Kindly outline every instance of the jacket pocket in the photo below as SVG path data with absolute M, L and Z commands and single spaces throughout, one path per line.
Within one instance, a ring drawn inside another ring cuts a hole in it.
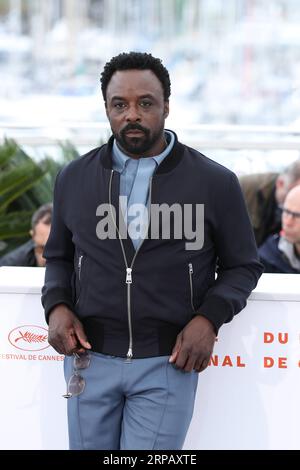
M 195 311 L 194 302 L 194 295 L 193 278 L 193 264 L 191 263 L 188 264 L 189 276 L 190 294 L 190 299 L 192 310 Z

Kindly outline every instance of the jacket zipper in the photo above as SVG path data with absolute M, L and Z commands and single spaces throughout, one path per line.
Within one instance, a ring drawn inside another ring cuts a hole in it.
M 191 306 L 193 310 L 194 311 L 195 311 L 194 304 L 193 286 L 193 267 L 192 263 L 189 263 L 188 268 L 189 266 L 189 274 L 190 292 Z
M 132 275 L 133 268 L 136 257 L 144 241 L 144 238 L 141 242 L 136 251 L 130 266 L 128 264 L 122 238 L 120 237 L 120 233 L 113 215 L 113 213 L 111 210 L 111 216 L 118 234 L 119 239 L 123 255 L 125 265 L 126 269 L 126 277 L 125 281 L 127 285 L 127 311 L 128 317 L 129 339 L 129 345 L 127 353 L 125 363 L 131 363 L 133 356 L 133 342 L 132 325 L 131 302 L 131 286 L 133 282 Z M 112 170 L 109 185 L 109 200 L 110 210 L 112 206 L 111 201 L 112 178 L 113 179 L 114 170 Z M 151 208 L 152 186 L 152 176 L 150 180 L 149 201 L 149 205 Z M 149 228 L 150 213 L 149 211 L 148 224 Z
M 130 363 L 132 359 L 133 355 L 133 340 L 132 329 L 131 308 L 131 295 L 132 273 L 132 268 L 129 268 L 126 263 L 126 273 L 127 295 L 127 311 L 128 317 L 129 339 L 129 346 L 125 362 Z
M 82 262 L 84 255 L 80 255 L 78 259 L 78 277 L 80 289 L 80 291 L 76 301 L 75 306 L 78 304 L 80 298 L 81 292 L 81 276 Z
M 79 256 L 78 265 L 78 273 L 79 281 L 81 281 L 81 271 L 82 263 L 83 255 L 81 255 Z

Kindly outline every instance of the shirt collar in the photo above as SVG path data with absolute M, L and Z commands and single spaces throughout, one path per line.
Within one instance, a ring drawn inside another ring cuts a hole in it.
M 298 257 L 296 256 L 294 246 L 293 244 L 283 237 L 280 237 L 279 243 L 278 244 L 278 248 L 285 256 L 292 267 L 297 270 L 300 271 L 300 261 Z
M 122 173 L 126 165 L 127 161 L 131 159 L 130 157 L 123 152 L 121 150 L 117 144 L 115 138 L 113 142 L 112 154 L 113 162 L 115 166 L 116 171 Z M 175 141 L 175 137 L 173 133 L 165 130 L 165 136 L 168 143 L 167 147 L 159 155 L 151 157 L 155 160 L 157 167 L 170 152 L 172 149 Z

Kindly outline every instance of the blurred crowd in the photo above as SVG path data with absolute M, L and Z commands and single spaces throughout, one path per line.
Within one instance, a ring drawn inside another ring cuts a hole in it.
M 278 273 L 300 273 L 300 159 L 299 159 L 287 167 L 280 173 L 271 173 L 253 174 L 241 177 L 240 182 L 245 198 L 252 224 L 261 261 L 265 267 L 265 272 Z

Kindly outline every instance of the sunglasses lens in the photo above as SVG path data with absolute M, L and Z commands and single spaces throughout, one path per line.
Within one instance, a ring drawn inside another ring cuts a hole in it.
M 85 387 L 85 382 L 83 378 L 79 375 L 75 374 L 71 376 L 71 377 L 68 384 L 68 393 L 72 395 L 72 396 L 76 396 L 82 393 Z
M 84 369 L 89 367 L 90 363 L 90 355 L 87 353 L 85 353 L 81 355 L 76 355 L 74 359 L 74 367 L 78 369 Z

